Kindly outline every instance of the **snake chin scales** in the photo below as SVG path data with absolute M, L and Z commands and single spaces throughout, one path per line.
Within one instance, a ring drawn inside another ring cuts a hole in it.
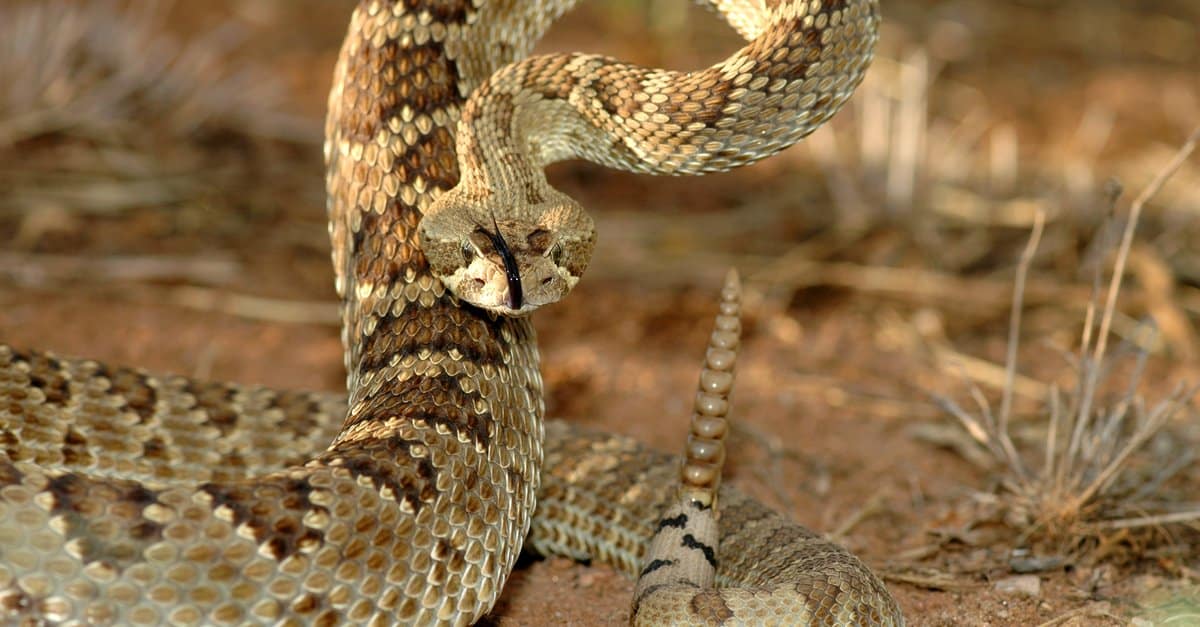
M 565 194 L 547 187 L 535 194 L 534 201 L 522 197 L 519 210 L 513 210 L 516 201 L 499 199 L 493 195 L 481 198 L 469 195 L 460 188 L 449 191 L 437 200 L 421 221 L 419 228 L 420 242 L 433 272 L 457 298 L 476 307 L 508 316 L 524 316 L 543 306 L 561 300 L 578 282 L 589 262 L 595 243 L 595 223 L 581 205 Z

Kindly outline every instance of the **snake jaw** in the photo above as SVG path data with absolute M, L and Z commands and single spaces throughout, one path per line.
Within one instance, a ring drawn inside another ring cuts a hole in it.
M 436 272 L 443 282 L 459 299 L 481 308 L 506 316 L 525 316 L 542 306 L 561 300 L 577 283 L 580 277 L 570 274 L 563 264 L 567 260 L 565 254 L 526 245 L 530 238 L 537 240 L 538 228 L 504 226 L 497 230 L 477 229 L 466 239 L 477 253 L 469 261 L 444 274 Z M 514 231 L 526 231 L 534 234 L 527 238 L 514 237 Z M 552 246 L 565 251 L 564 244 L 556 241 Z
M 543 306 L 562 300 L 578 282 L 590 259 L 595 237 L 594 224 L 583 208 L 568 197 L 552 190 L 545 194 L 546 202 L 515 207 L 489 198 L 482 199 L 451 189 L 436 200 L 423 218 L 419 228 L 420 243 L 432 271 L 457 298 L 474 306 L 505 316 L 524 316 Z

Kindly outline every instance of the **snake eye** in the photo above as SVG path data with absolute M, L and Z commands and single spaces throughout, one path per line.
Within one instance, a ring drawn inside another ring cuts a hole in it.
M 461 251 L 463 258 L 465 264 L 469 265 L 473 259 L 475 255 L 474 247 L 469 240 L 463 239 L 461 245 Z
M 564 254 L 563 248 L 561 244 L 557 243 L 553 245 L 550 251 L 550 256 L 555 265 L 561 265 Z

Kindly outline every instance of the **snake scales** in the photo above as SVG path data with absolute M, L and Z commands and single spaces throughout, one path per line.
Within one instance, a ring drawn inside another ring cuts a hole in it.
M 626 439 L 544 422 L 536 340 L 528 320 L 465 305 L 446 286 L 468 292 L 481 281 L 488 289 L 461 299 L 505 313 L 524 311 L 517 289 L 541 281 L 529 260 L 549 258 L 557 275 L 547 292 L 523 294 L 536 306 L 562 297 L 582 272 L 590 252 L 590 220 L 529 225 L 555 211 L 520 211 L 553 196 L 539 169 L 552 160 L 576 156 L 640 171 L 687 173 L 734 167 L 783 148 L 829 117 L 854 88 L 869 57 L 878 12 L 874 1 L 712 2 L 751 44 L 724 63 L 699 73 L 681 97 L 665 80 L 679 75 L 633 69 L 605 59 L 576 55 L 536 57 L 492 76 L 500 66 L 522 57 L 571 0 L 500 2 L 363 0 L 355 11 L 335 74 L 326 133 L 327 184 L 337 290 L 342 294 L 349 398 L 186 380 L 0 346 L 0 617 L 16 624 L 394 624 L 469 624 L 491 608 L 522 545 L 547 553 L 604 561 L 635 575 L 679 481 L 677 462 Z M 717 583 L 746 589 L 689 595 L 692 601 L 650 620 L 720 623 L 898 624 L 903 620 L 883 585 L 854 557 L 730 488 L 721 488 Z M 421 226 L 424 214 L 444 216 L 453 251 L 438 250 L 438 223 Z M 791 603 L 796 615 L 777 613 L 776 597 Z M 548 131 L 538 121 L 563 121 L 566 131 Z M 554 238 L 577 226 L 582 239 Z M 478 98 L 508 92 L 498 105 Z M 501 247 L 523 235 L 506 258 Z M 460 243 L 481 229 L 492 236 Z M 533 113 L 510 105 L 534 101 Z

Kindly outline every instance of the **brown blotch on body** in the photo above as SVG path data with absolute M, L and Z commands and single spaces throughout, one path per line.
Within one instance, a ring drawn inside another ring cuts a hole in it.
M 166 460 L 167 446 L 164 440 L 161 436 L 156 435 L 149 438 L 142 443 L 143 457 L 153 460 Z
M 30 596 L 11 587 L 7 587 L 0 595 L 0 609 L 4 610 L 5 614 L 11 617 L 26 615 L 34 609 L 35 605 L 34 601 Z M 38 624 L 33 622 L 21 624 Z
M 487 365 L 502 366 L 508 358 L 500 338 L 500 325 L 485 315 L 456 307 L 444 299 L 429 308 L 408 307 L 403 317 L 396 317 L 390 311 L 377 321 L 375 331 L 363 342 L 362 355 L 356 371 L 363 374 L 385 367 L 393 361 L 416 356 L 425 349 L 435 354 L 457 351 L 463 361 L 482 366 Z
M 205 424 L 215 426 L 224 437 L 238 424 L 241 409 L 235 404 L 236 389 L 231 386 L 223 384 L 188 380 L 183 390 L 195 397 L 195 408 L 201 410 L 205 416 Z
M 322 457 L 325 463 L 338 465 L 357 477 L 368 477 L 377 490 L 389 489 L 395 501 L 407 503 L 416 515 L 425 504 L 432 503 L 437 495 L 436 484 L 438 471 L 427 457 L 417 457 L 411 454 L 411 446 L 420 443 L 397 437 L 390 437 L 339 443 Z
M 11 467 L 8 461 L 19 461 L 22 454 L 23 449 L 20 438 L 11 430 L 7 429 L 0 429 L 0 443 L 7 458 L 5 463 L 0 468 L 8 469 L 16 467 Z M 21 407 L 17 405 L 9 409 L 12 414 L 17 415 L 21 415 Z M 10 483 L 1 471 L 0 474 L 0 485 L 9 485 Z
M 355 411 L 347 418 L 346 427 L 369 421 L 396 418 L 403 420 L 421 420 L 436 425 L 440 425 L 485 449 L 490 442 L 489 425 L 495 422 L 490 412 L 476 413 L 474 408 L 478 402 L 486 400 L 476 389 L 469 392 L 463 390 L 456 377 L 444 374 L 431 375 L 416 375 L 404 381 L 387 381 L 371 396 L 363 399 L 356 404 Z
M 31 353 L 26 360 L 30 370 L 29 375 L 30 385 L 42 391 L 46 404 L 60 407 L 65 406 L 70 399 L 69 381 L 63 374 L 64 370 L 61 361 L 41 353 Z
M 335 627 L 340 624 L 344 624 L 338 612 L 334 609 L 327 609 L 312 622 L 314 627 Z
M 125 406 L 137 414 L 140 423 L 145 423 L 151 419 L 155 413 L 158 396 L 157 390 L 149 384 L 148 376 L 136 371 L 122 368 L 107 372 L 96 373 L 109 379 L 112 391 L 121 395 L 125 402 Z
M 434 546 L 431 556 L 436 560 L 444 564 L 447 572 L 454 574 L 459 574 L 463 572 L 466 566 L 466 554 L 464 550 L 452 546 L 448 540 L 443 538 L 438 538 Z
M 436 22 L 440 22 L 444 24 L 465 24 L 471 21 L 477 15 L 477 10 L 470 0 L 389 0 L 385 5 L 390 6 L 402 4 L 407 12 L 428 11 Z M 369 4 L 369 1 L 365 0 L 360 4 Z
M 51 512 L 60 514 L 87 512 L 92 505 L 104 505 L 105 501 L 127 503 L 143 508 L 157 502 L 157 494 L 135 482 L 110 479 L 93 479 L 73 473 L 67 473 L 50 479 L 44 489 L 54 496 L 54 505 Z
M 424 178 L 428 186 L 443 191 L 452 188 L 459 180 L 458 162 L 453 156 L 454 140 L 449 130 L 443 127 L 432 128 L 428 134 L 420 136 L 414 143 L 406 147 L 405 152 L 394 160 L 392 172 L 402 181 L 418 176 Z
M 363 144 L 372 142 L 379 133 L 387 129 L 389 119 L 398 116 L 405 105 L 416 113 L 431 113 L 435 110 L 459 104 L 464 100 L 455 82 L 459 71 L 455 62 L 447 56 L 441 42 L 430 40 L 420 45 L 405 47 L 396 39 L 388 39 L 378 46 L 363 41 L 360 54 L 347 58 L 345 69 L 345 100 L 358 106 L 341 108 L 335 131 L 344 139 Z
M 840 11 L 845 8 L 845 0 L 824 0 L 822 3 L 822 9 L 815 13 L 821 13 L 828 14 Z M 765 0 L 765 6 L 770 10 L 774 10 L 780 6 L 786 0 Z
M 689 608 L 694 615 L 709 624 L 715 623 L 719 625 L 734 617 L 734 612 L 727 606 L 718 589 L 707 589 L 696 594 L 689 602 Z
M 91 465 L 95 460 L 88 447 L 87 439 L 72 426 L 68 426 L 64 437 L 62 451 L 64 464 L 73 467 L 79 467 Z
M 540 94 L 543 98 L 555 100 L 566 100 L 575 86 L 579 83 L 578 76 L 574 74 L 566 73 L 565 67 L 579 55 L 548 55 L 541 57 L 537 57 L 530 63 L 535 63 L 523 83 L 523 87 Z
M 0 486 L 6 486 L 20 484 L 24 478 L 24 474 L 18 470 L 14 464 L 7 460 L 0 460 Z
M 811 624 L 822 625 L 832 625 L 837 624 L 837 614 L 841 605 L 838 601 L 844 593 L 840 586 L 827 579 L 808 578 L 795 586 L 796 594 L 802 598 L 820 601 L 808 603 L 811 614 L 810 618 Z M 860 622 L 857 624 L 880 624 L 877 622 Z M 863 615 L 859 613 L 860 621 Z
M 811 65 L 819 61 L 823 51 L 823 45 L 821 41 L 821 30 L 804 27 L 802 17 L 779 24 L 776 29 L 769 31 L 752 42 L 745 51 L 747 55 L 760 60 L 770 59 L 780 49 L 803 49 L 804 53 L 795 63 L 777 62 L 759 63 L 756 67 L 756 75 L 768 76 L 772 79 L 801 80 L 805 78 Z M 796 32 L 802 33 L 800 46 L 789 46 L 789 39 Z
M 407 206 L 398 199 L 394 199 L 389 202 L 388 208 L 382 215 L 369 211 L 362 213 L 361 227 L 352 234 L 353 256 L 352 276 L 357 281 L 368 281 L 381 285 L 390 286 L 403 276 L 402 268 L 412 267 L 418 272 L 423 272 L 427 267 L 427 261 L 415 238 L 403 235 L 414 231 L 421 218 L 419 211 L 414 207 Z M 383 251 L 395 247 L 394 255 L 385 255 Z
M 234 525 L 245 525 L 252 532 L 256 542 L 264 545 L 275 559 L 282 560 L 298 552 L 303 544 L 322 541 L 323 532 L 295 523 L 312 510 L 327 512 L 326 508 L 311 503 L 309 496 L 313 490 L 307 478 L 296 478 L 273 476 L 258 479 L 255 484 L 237 483 L 209 483 L 201 485 L 199 489 L 212 497 L 212 508 L 226 507 L 232 512 Z M 284 495 L 277 499 L 265 499 L 259 494 L 264 491 Z
M 321 413 L 322 409 L 319 403 L 311 393 L 297 392 L 280 392 L 272 400 L 272 406 L 278 408 L 284 415 L 282 426 L 298 437 L 305 437 L 313 433 L 321 425 L 314 417 Z
M 144 547 L 162 539 L 163 526 L 143 517 L 142 512 L 148 506 L 158 502 L 157 493 L 135 482 L 106 478 L 92 478 L 70 472 L 50 479 L 43 490 L 51 495 L 54 501 L 50 511 L 51 515 L 62 517 L 66 528 L 64 535 L 69 540 L 84 538 L 82 562 L 102 561 L 119 569 L 141 560 L 140 554 L 130 552 L 127 543 L 121 542 L 110 544 L 104 539 L 108 536 L 92 525 L 103 527 L 114 524 L 128 531 L 125 537 Z
M 304 593 L 294 600 L 291 604 L 291 609 L 298 614 L 304 615 L 313 613 L 321 607 L 321 600 L 315 596 L 309 593 Z
M 602 70 L 591 87 L 596 91 L 603 109 L 611 115 L 616 115 L 626 119 L 631 118 L 639 106 L 634 99 L 634 95 L 642 90 L 640 79 L 644 71 L 638 70 L 634 72 L 616 74 L 615 70 L 606 72 Z
M 729 101 L 729 96 L 734 86 L 721 78 L 721 71 L 717 68 L 708 68 L 685 76 L 684 80 L 677 86 L 677 91 L 688 95 L 685 99 L 670 98 L 657 105 L 658 113 L 668 116 L 670 123 L 685 126 L 695 123 L 704 124 L 706 128 L 713 128 L 717 121 L 725 117 L 723 110 Z M 700 104 L 697 111 L 687 111 L 684 106 Z

